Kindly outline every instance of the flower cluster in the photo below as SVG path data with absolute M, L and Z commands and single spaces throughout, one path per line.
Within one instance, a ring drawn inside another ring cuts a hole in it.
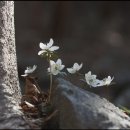
M 49 60 L 49 65 L 50 65 L 47 70 L 51 75 L 58 75 L 58 74 L 63 72 L 61 72 L 65 67 L 66 66 L 62 64 L 62 60 L 58 58 L 56 62 L 51 59 L 51 57 L 55 51 L 59 49 L 59 46 L 53 46 L 54 42 L 52 38 L 51 38 L 49 42 L 50 43 L 44 44 L 45 43 L 40 43 L 39 46 L 42 50 L 38 52 L 38 55 L 45 55 Z M 91 71 L 87 72 L 89 73 L 85 73 L 84 78 L 83 80 L 91 87 L 95 87 L 106 86 L 111 85 L 111 83 L 114 78 L 115 77 L 108 76 L 108 77 L 101 80 L 97 79 L 97 76 L 91 73 Z M 83 67 L 83 63 L 79 64 L 78 63 L 74 63 L 72 67 L 71 68 L 67 68 L 68 73 L 72 74 L 79 73 L 79 70 Z M 25 77 L 27 76 L 35 71 L 37 67 L 35 64 L 33 67 L 27 67 L 24 73 L 26 74 L 22 75 L 20 75 Z
M 85 77 L 85 81 L 89 86 L 93 87 L 97 87 L 101 86 L 110 85 L 112 81 L 114 78 L 113 76 L 112 79 L 109 75 L 108 77 L 103 79 L 104 80 L 100 80 L 95 77 L 97 77 L 96 75 L 92 75 L 90 70 L 89 72 L 85 74 L 84 79 Z M 45 44 L 41 43 L 39 45 L 42 50 L 38 52 L 38 55 L 42 55 L 46 54 L 46 56 L 49 56 L 51 52 L 52 55 L 57 49 L 58 51 L 59 47 L 57 46 L 52 46 L 54 42 L 52 38 L 51 38 L 49 42 L 50 43 Z M 58 59 L 56 62 L 52 60 L 50 60 L 50 67 L 47 69 L 50 74 L 54 75 L 58 75 L 65 67 L 65 65 L 62 65 L 62 63 L 61 59 Z M 83 67 L 83 63 L 82 63 L 79 65 L 78 63 L 74 63 L 72 67 L 71 68 L 67 68 L 67 70 L 70 74 L 74 74 L 79 72 L 79 70 Z

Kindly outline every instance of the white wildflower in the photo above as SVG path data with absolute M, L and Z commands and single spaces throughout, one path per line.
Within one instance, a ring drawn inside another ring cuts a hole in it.
M 51 38 L 49 42 L 50 43 L 45 44 L 41 42 L 39 45 L 39 46 L 42 50 L 38 52 L 38 55 L 44 54 L 46 52 L 54 52 L 54 51 L 59 49 L 59 47 L 57 46 L 52 46 L 54 42 L 52 38 Z
M 88 84 L 93 87 L 97 87 L 101 86 L 110 85 L 112 81 L 114 78 L 115 77 L 111 78 L 109 75 L 108 77 L 103 79 L 103 80 L 96 79 L 96 75 L 92 75 L 90 70 L 86 75 L 85 73 L 85 79 L 87 83 Z
M 96 87 L 96 85 L 97 85 L 99 81 L 96 79 L 96 75 L 92 75 L 90 70 L 89 72 L 85 74 L 85 79 L 88 85 L 93 86 L 91 87 Z
M 33 67 L 30 67 L 30 66 L 26 68 L 27 69 L 23 72 L 26 74 L 20 76 L 27 76 L 35 71 L 37 67 L 36 65 L 33 65 Z
M 113 76 L 112 79 L 109 75 L 108 77 L 103 79 L 104 85 L 110 85 L 112 81 L 114 78 Z
M 73 67 L 71 68 L 67 68 L 67 71 L 72 74 L 73 74 L 77 72 L 82 68 L 83 64 L 81 62 L 80 66 L 78 63 L 74 63 Z
M 51 60 L 50 61 L 51 68 L 48 68 L 48 72 L 52 73 L 54 75 L 58 75 L 56 74 L 60 73 L 61 70 L 64 69 L 65 65 L 62 65 L 62 63 L 61 59 L 59 59 L 55 62 Z

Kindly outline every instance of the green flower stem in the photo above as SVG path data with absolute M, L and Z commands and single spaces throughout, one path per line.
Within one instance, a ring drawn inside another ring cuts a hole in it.
M 50 61 L 50 57 L 48 58 L 50 69 L 50 84 L 49 93 L 49 97 L 48 101 L 50 102 L 51 101 L 51 97 L 52 87 L 52 79 L 51 66 Z

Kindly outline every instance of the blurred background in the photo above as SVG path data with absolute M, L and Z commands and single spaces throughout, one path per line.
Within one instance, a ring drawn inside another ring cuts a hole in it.
M 130 2 L 128 1 L 74 1 L 33 1 L 15 1 L 15 21 L 16 43 L 18 67 L 19 78 L 21 87 L 23 90 L 24 82 L 25 80 L 21 76 L 24 72 L 27 66 L 33 66 L 35 63 L 38 67 L 37 71 L 38 81 L 41 88 L 47 88 L 49 85 L 49 78 L 47 74 L 46 68 L 48 67 L 48 63 L 38 55 L 38 51 L 40 51 L 39 44 L 41 42 L 45 43 L 49 42 L 50 38 L 54 38 L 54 45 L 57 45 L 61 48 L 58 50 L 59 58 L 63 59 L 63 63 L 67 67 L 71 67 L 74 62 L 83 63 L 83 67 L 80 73 L 86 73 L 90 70 L 95 74 L 101 79 L 109 75 L 114 76 L 114 80 L 115 84 L 109 87 L 109 100 L 118 105 L 122 105 L 130 108 Z M 101 88 L 90 89 L 95 93 L 99 94 L 100 96 L 107 97 L 106 87 L 99 87 Z

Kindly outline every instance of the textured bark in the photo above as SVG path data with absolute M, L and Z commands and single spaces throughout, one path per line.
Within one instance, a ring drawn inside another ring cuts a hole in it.
M 79 87 L 75 86 L 69 82 L 65 80 L 61 79 L 58 79 L 58 85 L 55 89 L 53 97 L 54 97 L 54 106 L 55 104 L 59 111 L 59 127 L 62 129 L 123 129 L 130 128 L 130 118 L 122 111 L 117 107 L 111 103 L 107 100 L 103 98 L 102 98 L 95 94 L 82 89 Z
M 28 128 L 25 121 L 24 121 L 22 113 L 19 109 L 19 104 L 21 95 L 20 90 L 18 76 L 17 65 L 16 58 L 15 39 L 14 20 L 14 2 L 12 1 L 0 1 L 0 129 L 10 129 Z

